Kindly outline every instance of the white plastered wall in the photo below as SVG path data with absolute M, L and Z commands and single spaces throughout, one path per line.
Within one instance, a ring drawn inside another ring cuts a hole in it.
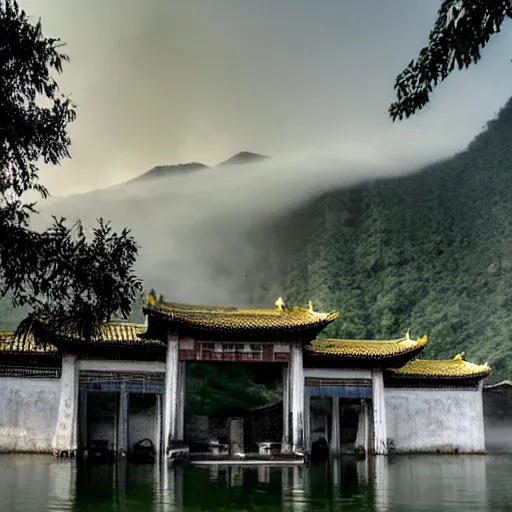
M 447 388 L 431 389 L 385 388 L 386 419 L 388 443 L 390 451 L 402 452 L 481 453 L 485 451 L 482 399 L 482 389 L 461 389 Z
M 60 379 L 41 379 L 0 377 L 0 452 L 34 452 L 51 453 L 53 449 L 52 443 L 56 430 L 61 389 Z

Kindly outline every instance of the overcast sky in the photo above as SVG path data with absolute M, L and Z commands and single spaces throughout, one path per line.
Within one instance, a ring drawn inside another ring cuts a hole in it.
M 195 161 L 213 164 L 243 150 L 279 155 L 334 147 L 344 139 L 363 140 L 369 135 L 378 136 L 390 130 L 387 108 L 393 97 L 394 78 L 425 43 L 440 2 L 417 0 L 36 0 L 21 0 L 29 15 L 42 18 L 45 35 L 65 40 L 71 60 L 60 79 L 61 89 L 78 103 L 78 117 L 71 130 L 73 160 L 64 162 L 60 170 L 44 171 L 43 178 L 57 196 L 107 186 L 136 176 L 156 165 Z M 440 88 L 433 103 L 420 116 L 397 129 L 435 146 L 444 140 L 455 147 L 463 147 L 510 96 L 512 80 L 512 39 L 506 33 L 493 40 L 481 64 L 469 72 L 461 73 Z

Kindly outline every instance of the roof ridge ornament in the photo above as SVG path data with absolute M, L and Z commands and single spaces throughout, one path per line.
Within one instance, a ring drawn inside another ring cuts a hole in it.
M 312 301 L 310 299 L 308 302 L 309 312 L 313 313 L 314 311 L 314 306 Z
M 285 303 L 282 297 L 280 297 L 276 300 L 275 305 L 280 312 L 284 311 L 285 307 Z
M 411 341 L 412 341 L 410 337 L 410 330 L 409 328 L 406 332 L 405 337 L 406 341 L 410 342 Z
M 157 300 L 155 291 L 154 290 L 150 290 L 147 297 L 146 304 L 149 306 L 154 306 L 157 304 Z

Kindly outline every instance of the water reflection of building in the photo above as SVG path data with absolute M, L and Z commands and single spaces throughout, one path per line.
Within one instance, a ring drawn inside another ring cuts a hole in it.
M 244 309 L 229 307 L 187 306 L 162 302 L 151 296 L 144 308 L 147 320 L 145 325 L 109 324 L 90 342 L 49 330 L 40 340 L 22 339 L 7 333 L 1 336 L 0 385 L 5 391 L 0 397 L 9 426 L 0 433 L 0 449 L 15 451 L 54 451 L 68 456 L 99 442 L 117 452 L 131 452 L 136 442 L 148 438 L 159 453 L 166 453 L 173 442 L 184 438 L 186 364 L 191 361 L 230 361 L 283 365 L 283 395 L 280 428 L 273 439 L 262 439 L 277 443 L 282 451 L 309 451 L 317 438 L 324 437 L 333 453 L 342 452 L 349 439 L 352 449 L 379 454 L 397 451 L 481 452 L 484 448 L 481 381 L 490 371 L 489 366 L 467 363 L 461 354 L 450 361 L 431 361 L 416 359 L 427 344 L 427 337 L 412 339 L 408 333 L 402 338 L 388 341 L 316 339 L 317 335 L 338 317 L 338 313 L 319 313 L 311 304 L 306 308 L 287 308 L 280 298 L 275 309 Z M 329 409 L 320 420 L 310 411 L 314 396 L 328 400 Z M 253 439 L 247 442 L 246 450 L 253 451 L 259 433 L 253 431 Z M 23 404 L 36 404 L 30 409 L 23 410 Z M 21 407 L 21 414 L 13 413 Z
M 388 475 L 389 467 L 387 458 L 383 456 L 376 456 L 371 459 L 370 463 L 372 466 L 370 473 L 372 480 L 372 484 L 374 499 L 374 507 L 377 512 L 388 510 L 389 500 L 389 492 L 390 492 Z
M 184 468 L 181 466 L 170 468 L 168 464 L 162 461 L 158 461 L 155 465 L 155 472 L 154 509 L 159 512 L 176 512 L 183 509 L 183 496 L 184 474 Z
M 390 503 L 415 503 L 419 507 L 430 510 L 445 509 L 465 511 L 470 510 L 487 510 L 487 492 L 486 467 L 489 459 L 483 457 L 461 456 L 457 457 L 447 456 L 414 456 L 410 457 L 397 457 L 387 462 L 386 479 L 386 500 Z M 385 493 L 380 493 L 383 498 Z
M 75 475 L 73 465 L 68 462 L 60 465 L 57 461 L 49 460 L 39 456 L 23 456 L 15 457 L 3 455 L 0 460 L 0 511 L 5 512 L 11 511 L 36 512 L 43 510 L 71 510 L 74 502 L 74 495 Z
M 281 470 L 281 481 L 282 485 L 281 490 L 281 502 L 282 510 L 293 512 L 301 512 L 308 510 L 309 500 L 308 477 L 307 479 L 308 468 L 300 467 L 283 467 Z
M 48 510 L 71 510 L 75 495 L 76 473 L 76 464 L 54 463 L 48 465 L 50 481 L 50 488 L 48 498 L 49 505 Z M 39 510 L 43 510 L 42 506 Z
M 244 471 L 242 467 L 238 466 L 232 466 L 229 468 L 230 476 L 230 487 L 238 487 L 243 485 L 244 479 Z
M 486 469 L 487 459 L 483 457 L 459 456 L 418 456 L 398 457 L 374 456 L 365 460 L 354 457 L 333 458 L 328 464 L 306 468 L 299 468 L 304 472 L 295 472 L 295 480 L 293 470 L 283 471 L 283 489 L 282 494 L 283 510 L 304 510 L 313 508 L 310 503 L 317 503 L 320 499 L 325 499 L 325 509 L 341 511 L 348 502 L 354 510 L 373 510 L 377 512 L 384 512 L 401 506 L 406 511 L 414 505 L 423 510 L 486 510 L 487 496 Z
M 321 464 L 316 464 L 310 467 L 282 468 L 282 509 L 290 511 L 301 511 L 313 509 L 312 503 L 324 503 L 325 509 L 334 510 L 343 509 L 345 503 L 350 502 L 353 509 L 376 510 L 386 510 L 383 508 L 374 508 L 374 501 L 377 506 L 385 502 L 385 494 L 374 498 L 374 487 L 381 482 L 383 477 L 382 473 L 368 477 L 368 467 L 373 468 L 374 466 L 368 466 L 368 461 L 373 461 L 374 457 L 366 459 L 354 456 L 333 458 Z M 386 486 L 379 485 L 380 489 L 387 490 Z
M 220 466 L 218 465 L 211 465 L 208 467 L 209 471 L 209 478 L 211 482 L 217 482 L 219 478 L 220 470 Z
M 349 456 L 331 459 L 324 464 L 309 467 L 303 466 L 262 468 L 221 466 L 200 468 L 177 466 L 173 467 L 158 463 L 153 466 L 107 465 L 80 466 L 74 471 L 74 463 L 67 462 L 44 464 L 42 474 L 40 465 L 35 471 L 20 465 L 18 472 L 9 466 L 13 491 L 10 499 L 5 490 L 0 498 L 1 510 L 15 509 L 14 499 L 19 509 L 20 500 L 28 504 L 23 510 L 35 512 L 44 508 L 44 498 L 48 495 L 48 509 L 86 508 L 92 496 L 98 508 L 112 503 L 153 504 L 153 510 L 160 512 L 176 512 L 208 506 L 212 508 L 245 508 L 248 501 L 256 504 L 281 505 L 282 511 L 301 512 L 323 505 L 325 510 L 340 510 L 348 502 L 353 509 L 386 511 L 402 505 L 404 509 L 413 504 L 425 510 L 484 510 L 491 502 L 497 505 L 503 493 L 499 485 L 510 466 L 498 467 L 492 477 L 495 490 L 495 498 L 489 498 L 487 493 L 488 473 L 487 466 L 497 460 L 483 457 L 459 456 L 415 456 L 390 458 L 383 456 L 364 458 Z M 217 475 L 217 480 L 212 480 L 212 475 Z
M 298 466 L 285 468 L 273 467 L 262 478 L 263 472 L 259 468 L 245 467 L 234 471 L 228 466 L 214 468 L 173 467 L 163 464 L 133 466 L 126 464 L 76 466 L 74 462 L 46 460 L 27 456 L 26 460 L 5 457 L 0 464 L 0 511 L 21 510 L 25 512 L 38 512 L 42 510 L 87 510 L 92 507 L 99 510 L 130 507 L 143 509 L 149 507 L 158 512 L 178 512 L 182 510 L 217 509 L 247 509 L 250 502 L 255 509 L 280 508 L 285 511 L 326 510 L 341 510 L 345 509 L 385 511 L 397 509 L 446 510 L 461 512 L 468 510 L 507 510 L 510 497 L 506 485 L 512 465 L 508 457 L 437 456 L 379 457 L 360 458 L 348 456 L 310 467 Z M 215 482 L 211 477 L 211 473 L 219 475 Z
M 262 465 L 257 468 L 258 478 L 258 483 L 263 484 L 270 484 L 271 467 Z

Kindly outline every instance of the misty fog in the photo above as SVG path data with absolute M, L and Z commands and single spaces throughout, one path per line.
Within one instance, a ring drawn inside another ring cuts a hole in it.
M 78 118 L 71 128 L 73 158 L 56 169 L 42 168 L 42 180 L 56 197 L 41 207 L 46 214 L 35 221 L 40 225 L 49 212 L 90 223 L 99 216 L 112 220 L 116 230 L 129 225 L 141 246 L 138 268 L 148 289 L 151 285 L 171 299 L 186 302 L 244 302 L 241 285 L 261 250 L 250 237 L 250 229 L 325 192 L 377 177 L 403 175 L 464 148 L 509 97 L 512 69 L 509 63 L 510 36 L 507 30 L 497 36 L 484 51 L 484 61 L 474 68 L 454 75 L 434 93 L 432 104 L 411 120 L 393 125 L 387 115 L 395 78 L 427 40 L 439 2 L 412 2 L 408 0 L 326 0 L 320 3 L 306 0 L 179 0 L 175 1 L 97 0 L 21 0 L 21 4 L 34 17 L 42 16 L 44 35 L 63 38 L 71 60 L 60 79 L 63 92 L 71 95 L 78 106 Z M 244 150 L 274 156 L 271 160 L 254 165 L 217 168 L 117 187 L 155 166 L 196 161 L 212 165 Z M 76 197 L 72 194 L 96 189 L 105 189 Z
M 144 279 L 146 288 L 153 287 L 173 301 L 196 303 L 246 303 L 266 276 L 249 275 L 257 264 L 258 255 L 272 250 L 272 243 L 251 238 L 252 228 L 274 220 L 328 191 L 360 183 L 372 178 L 407 174 L 418 170 L 432 160 L 449 155 L 452 151 L 439 143 L 435 155 L 430 148 L 415 145 L 413 139 L 404 144 L 404 138 L 382 138 L 363 147 L 356 143 L 338 146 L 338 153 L 318 155 L 306 154 L 270 159 L 257 163 L 214 167 L 145 181 L 141 180 L 105 190 L 49 201 L 39 222 L 48 217 L 48 212 L 71 220 L 80 219 L 90 224 L 99 216 L 111 220 L 117 230 L 129 225 L 141 247 L 137 270 Z M 281 290 L 273 290 L 277 297 Z

